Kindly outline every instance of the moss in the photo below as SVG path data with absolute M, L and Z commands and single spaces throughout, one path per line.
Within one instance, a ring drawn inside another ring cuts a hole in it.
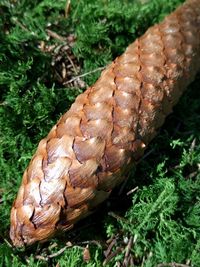
M 139 1 L 100 0 L 96 1 L 86 0 L 72 1 L 69 16 L 65 16 L 66 1 L 29 1 L 25 0 L 13 1 L 3 0 L 0 7 L 0 37 L 1 41 L 0 52 L 0 194 L 0 266 L 50 266 L 101 266 L 104 260 L 105 240 L 114 235 L 118 237 L 112 251 L 121 248 L 120 252 L 109 260 L 106 266 L 117 266 L 117 262 L 123 262 L 128 240 L 132 237 L 134 242 L 130 251 L 136 266 L 146 266 L 150 267 L 163 262 L 176 262 L 187 263 L 196 267 L 200 265 L 200 224 L 199 202 L 200 186 L 199 180 L 200 144 L 199 136 L 200 126 L 199 119 L 200 101 L 199 78 L 192 84 L 175 109 L 174 113 L 169 117 L 157 138 L 151 144 L 148 151 L 152 153 L 140 163 L 134 175 L 132 174 L 119 199 L 119 188 L 115 191 L 108 202 L 94 215 L 81 222 L 75 230 L 45 244 L 35 246 L 24 251 L 15 250 L 9 247 L 9 215 L 11 206 L 21 180 L 22 174 L 30 159 L 40 139 L 45 136 L 60 116 L 70 105 L 82 89 L 74 87 L 66 87 L 56 79 L 52 63 L 54 50 L 48 51 L 42 48 L 42 43 L 49 49 L 54 45 L 56 50 L 60 45 L 66 45 L 67 37 L 73 34 L 75 38 L 75 43 L 72 49 L 81 74 L 106 65 L 124 50 L 126 46 L 139 36 L 151 25 L 159 21 L 182 1 L 176 0 L 165 1 L 161 0 L 146 1 L 144 5 Z M 99 240 L 98 245 L 94 242 L 89 246 L 91 257 L 89 264 L 83 261 L 83 242 L 87 240 Z M 65 250 L 57 256 L 44 261 L 48 255 L 57 252 L 65 246 L 67 240 L 71 240 L 76 246 Z M 98 76 L 99 72 L 83 77 L 86 84 L 92 84 Z M 60 40 L 48 36 L 47 28 L 65 38 Z M 127 196 L 126 193 L 136 186 L 139 188 L 136 192 Z M 110 210 L 116 214 L 115 218 L 108 215 Z M 56 247 L 52 246 L 56 241 Z

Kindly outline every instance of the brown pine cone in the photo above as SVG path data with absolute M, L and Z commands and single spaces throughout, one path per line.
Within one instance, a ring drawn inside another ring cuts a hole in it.
M 92 209 L 107 198 L 114 187 L 125 179 L 128 170 L 142 155 L 146 147 L 155 135 L 174 105 L 188 85 L 193 80 L 200 66 L 200 0 L 188 0 L 161 23 L 149 28 L 147 32 L 128 47 L 125 52 L 104 70 L 97 82 L 82 94 L 78 96 L 68 112 L 63 115 L 47 136 L 40 142 L 36 152 L 24 173 L 22 182 L 11 212 L 11 223 L 10 236 L 15 246 L 20 246 L 47 239 L 59 229 L 67 230 L 73 227 L 74 223 L 91 213 Z

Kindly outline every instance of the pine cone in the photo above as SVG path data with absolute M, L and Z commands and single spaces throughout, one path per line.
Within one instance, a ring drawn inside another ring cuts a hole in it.
M 67 230 L 72 228 L 75 222 L 90 214 L 95 207 L 109 196 L 113 188 L 124 180 L 130 167 L 134 165 L 143 154 L 146 147 L 155 135 L 187 86 L 193 80 L 200 66 L 200 0 L 188 0 L 162 22 L 152 27 L 140 38 L 130 45 L 122 55 L 114 60 L 103 72 L 95 84 L 87 89 L 84 93 L 78 96 L 68 112 L 63 115 L 47 136 L 39 144 L 37 150 L 23 176 L 22 182 L 11 212 L 11 225 L 10 236 L 15 247 L 47 239 L 60 229 Z

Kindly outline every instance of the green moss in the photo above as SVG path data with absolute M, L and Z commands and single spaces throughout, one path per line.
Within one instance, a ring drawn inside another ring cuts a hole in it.
M 110 260 L 106 266 L 116 266 L 116 261 L 123 262 L 126 248 L 125 240 L 131 237 L 135 238 L 135 242 L 131 248 L 131 254 L 134 258 L 136 266 L 141 266 L 152 267 L 159 263 L 166 262 L 177 262 L 185 263 L 189 260 L 191 265 L 196 267 L 200 266 L 200 258 L 199 254 L 200 244 L 200 198 L 200 175 L 199 171 L 200 153 L 200 141 L 199 137 L 200 127 L 199 119 L 200 101 L 199 78 L 190 86 L 190 90 L 182 97 L 174 112 L 167 120 L 159 135 L 151 144 L 149 148 L 152 153 L 139 164 L 135 173 L 129 180 L 119 200 L 117 189 L 106 204 L 94 215 L 81 222 L 74 231 L 46 244 L 38 245 L 24 251 L 20 251 L 10 248 L 7 242 L 9 238 L 9 217 L 11 205 L 19 186 L 23 172 L 29 161 L 40 139 L 46 135 L 62 113 L 70 106 L 77 94 L 82 91 L 78 88 L 67 88 L 56 82 L 51 63 L 52 55 L 39 49 L 42 41 L 48 46 L 64 44 L 60 40 L 49 38 L 46 29 L 50 29 L 64 37 L 75 33 L 76 41 L 73 49 L 74 55 L 78 58 L 82 74 L 107 64 L 122 52 L 128 44 L 143 33 L 151 25 L 159 21 L 179 4 L 182 0 L 158 0 L 148 1 L 143 5 L 138 1 L 101 0 L 95 1 L 87 0 L 71 1 L 71 11 L 68 17 L 64 17 L 66 1 L 31 1 L 25 0 L 13 1 L 3 0 L 0 6 L 0 38 L 1 42 L 0 51 L 0 202 L 0 266 L 56 266 L 57 262 L 61 266 L 102 266 L 105 240 L 113 234 L 119 236 L 113 250 L 120 246 L 123 250 Z M 90 244 L 91 260 L 88 264 L 82 260 L 83 249 L 81 247 L 84 240 L 100 240 L 100 245 Z M 76 247 L 67 249 L 61 254 L 47 261 L 37 258 L 38 254 L 44 258 L 49 254 L 55 253 L 65 246 L 67 240 L 75 241 Z M 92 84 L 98 76 L 99 72 L 84 77 L 86 84 Z M 132 195 L 126 196 L 126 192 L 136 186 L 140 188 Z M 108 216 L 109 211 L 115 212 L 119 217 L 115 218 Z M 51 248 L 52 242 L 57 242 L 57 247 Z

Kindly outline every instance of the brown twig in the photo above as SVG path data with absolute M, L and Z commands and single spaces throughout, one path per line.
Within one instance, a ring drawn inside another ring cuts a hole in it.
M 48 35 L 49 36 L 60 41 L 65 42 L 66 42 L 66 39 L 55 32 L 51 30 L 47 29 L 46 31 Z
M 73 246 L 71 243 L 69 244 L 68 244 L 56 252 L 46 256 L 47 257 L 40 255 L 36 255 L 35 258 L 40 260 L 47 261 L 52 258 L 54 258 L 60 255 L 67 249 Z
M 116 236 L 116 235 L 113 234 L 106 242 L 108 244 L 110 244 Z M 119 235 L 118 233 L 117 236 Z
M 73 247 L 73 245 L 70 241 L 69 244 L 68 244 L 56 252 L 52 254 L 48 255 L 48 258 L 52 258 L 56 257 L 61 254 L 67 249 Z
M 137 185 L 136 187 L 127 192 L 127 196 L 133 193 L 139 189 L 139 187 Z
M 58 244 L 56 242 L 52 244 L 48 247 L 48 250 L 50 250 L 58 246 Z
M 103 265 L 104 266 L 114 257 L 120 252 L 124 251 L 123 250 L 121 247 L 119 247 L 112 253 L 104 260 Z
M 48 257 L 45 257 L 41 255 L 37 255 L 36 254 L 35 259 L 45 261 L 47 262 L 48 261 Z M 29 262 L 28 261 L 28 263 L 29 263 Z
M 130 238 L 126 247 L 126 250 L 123 263 L 123 266 L 128 267 L 129 266 L 130 258 L 130 252 L 133 242 L 133 237 L 130 237 Z
M 71 57 L 67 55 L 67 57 L 71 64 L 73 68 L 76 75 L 78 74 L 77 68 L 75 67 L 74 63 L 71 58 Z
M 67 81 L 64 83 L 63 84 L 65 85 L 70 83 L 74 81 L 79 79 L 80 78 L 87 76 L 98 71 L 100 71 L 106 68 L 104 67 L 100 67 L 98 68 L 93 70 L 82 74 L 77 76 L 73 78 L 68 81 Z
M 104 253 L 105 257 L 107 258 L 111 251 L 113 247 L 116 243 L 117 242 L 118 234 L 111 242 L 108 247 L 106 251 Z

